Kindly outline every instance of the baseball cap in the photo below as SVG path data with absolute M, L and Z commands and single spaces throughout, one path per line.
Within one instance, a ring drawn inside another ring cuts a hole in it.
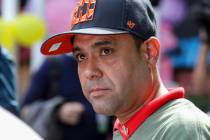
M 71 23 L 70 30 L 66 32 L 52 36 L 43 43 L 41 47 L 41 53 L 45 55 L 55 55 L 59 54 L 68 53 L 73 50 L 72 39 L 76 34 L 103 35 L 122 34 L 129 33 L 134 35 L 144 40 L 145 40 L 152 36 L 156 36 L 156 21 L 153 9 L 151 4 L 149 0 L 79 0 L 79 1 L 73 13 Z

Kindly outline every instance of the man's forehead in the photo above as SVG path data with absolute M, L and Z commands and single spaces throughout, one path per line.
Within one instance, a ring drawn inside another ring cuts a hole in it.
M 83 42 L 79 40 L 83 40 L 85 41 L 88 40 L 86 41 L 98 40 L 114 38 L 114 35 L 95 35 L 87 34 L 89 35 L 85 34 L 75 34 L 74 40 L 76 40 L 76 42 Z
M 85 49 L 95 49 L 99 48 L 103 46 L 112 45 L 114 44 L 114 41 L 108 38 L 102 38 L 96 39 L 90 40 L 92 39 L 88 39 L 86 40 L 85 38 L 85 41 L 80 39 L 79 37 L 78 40 L 76 38 L 73 48 L 73 52 L 80 51 L 81 51 Z
M 96 46 L 104 44 L 104 42 L 109 43 L 107 42 L 112 42 L 116 39 L 114 39 L 115 37 L 111 35 L 75 35 L 73 42 L 74 49 L 76 46 L 80 48 L 81 47 L 86 46 L 84 47 L 91 46 Z
M 121 34 L 105 35 L 92 35 L 88 34 L 90 35 L 82 34 L 75 34 L 74 38 L 74 42 L 72 43 L 76 43 L 91 42 L 103 40 L 111 40 L 109 41 L 114 40 L 112 41 L 117 40 L 128 38 L 130 38 L 128 37 L 132 35 L 126 34 Z
M 105 46 L 113 45 L 116 46 L 118 44 L 123 44 L 125 42 L 131 42 L 133 38 L 132 37 L 130 34 L 125 34 L 109 35 L 91 35 L 77 34 L 79 35 L 75 35 L 73 43 L 73 52 L 78 51 L 82 51 L 84 49 L 94 49 L 99 48 Z

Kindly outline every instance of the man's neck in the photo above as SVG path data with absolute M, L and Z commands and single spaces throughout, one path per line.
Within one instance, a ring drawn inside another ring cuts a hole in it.
M 157 98 L 168 93 L 168 89 L 161 83 L 156 95 L 155 98 Z
M 152 100 L 168 93 L 168 91 L 166 87 L 161 83 L 160 84 L 160 85 L 153 88 L 155 89 L 151 92 L 153 92 L 149 98 L 147 98 L 149 99 L 145 101 L 144 104 L 143 104 L 139 106 L 138 106 L 134 109 L 128 113 L 129 112 L 125 113 L 130 115 L 124 115 L 126 114 L 118 116 L 117 117 L 119 120 L 121 124 L 125 124 L 130 118 L 132 116 L 141 109 L 144 105 L 148 103 Z

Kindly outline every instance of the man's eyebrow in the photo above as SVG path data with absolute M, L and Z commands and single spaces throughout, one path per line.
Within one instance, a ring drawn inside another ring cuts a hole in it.
M 77 46 L 74 47 L 72 52 L 74 53 L 72 54 L 77 53 L 75 52 L 82 50 Z
M 92 47 L 95 48 L 101 46 L 114 44 L 110 41 L 106 40 L 104 41 L 99 41 L 93 44 Z

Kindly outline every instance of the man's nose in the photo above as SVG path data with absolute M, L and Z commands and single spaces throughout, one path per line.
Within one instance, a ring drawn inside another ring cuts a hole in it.
M 89 58 L 86 66 L 85 73 L 86 77 L 90 80 L 93 80 L 101 78 L 103 74 L 98 64 L 98 62 L 97 58 L 92 57 L 90 58 Z

